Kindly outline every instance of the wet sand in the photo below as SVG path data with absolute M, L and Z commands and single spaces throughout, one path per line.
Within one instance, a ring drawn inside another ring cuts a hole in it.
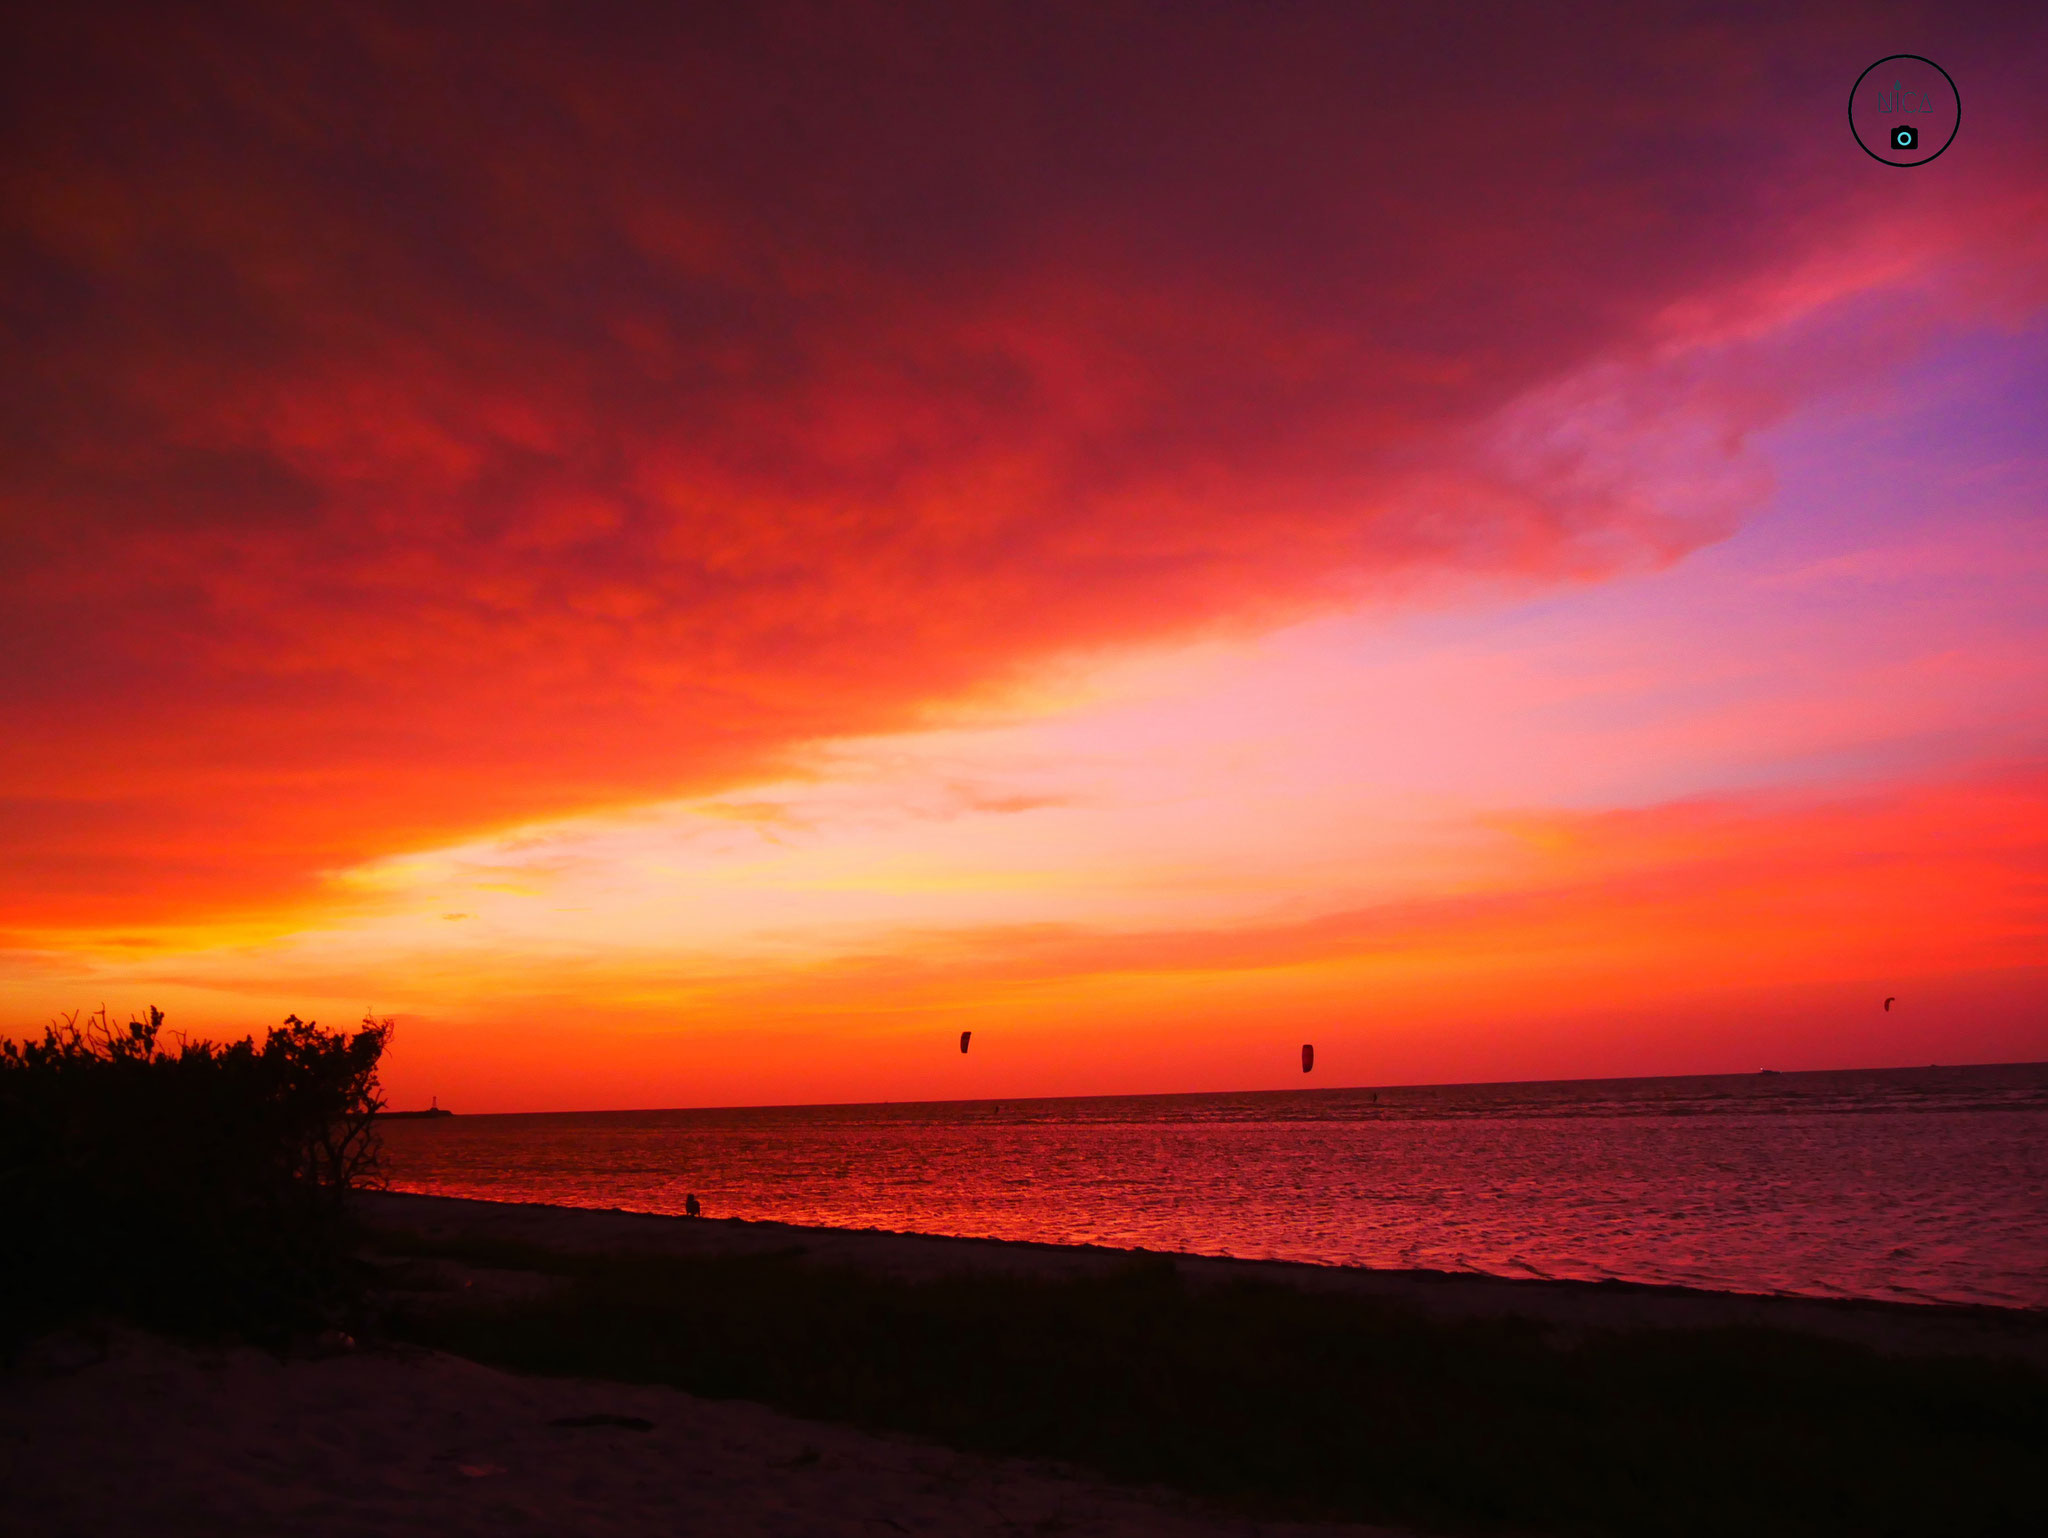
M 1594 1329 L 1690 1329 L 1735 1326 L 1794 1330 L 1901 1354 L 1983 1356 L 2023 1360 L 2048 1369 L 2048 1311 L 1730 1293 L 1618 1282 L 1552 1281 L 1421 1270 L 1395 1271 L 1178 1255 L 1167 1258 L 1192 1286 L 1249 1281 L 1357 1295 L 1403 1304 L 1438 1317 L 1526 1316 L 1565 1334 Z M 907 1280 L 966 1274 L 1004 1274 L 1053 1279 L 1102 1274 L 1138 1260 L 1143 1251 L 815 1227 L 727 1218 L 685 1218 L 620 1211 L 484 1201 L 406 1193 L 378 1193 L 364 1198 L 363 1214 L 370 1223 L 439 1241 L 489 1240 L 567 1253 L 705 1255 L 796 1254 L 808 1261 Z

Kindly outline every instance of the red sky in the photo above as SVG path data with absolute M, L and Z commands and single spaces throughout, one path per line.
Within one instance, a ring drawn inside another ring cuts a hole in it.
M 2005 7 L 1755 7 L 1672 21 L 1643 13 L 1332 6 L 544 6 L 48 9 L 7 23 L 0 444 L 0 1032 L 79 1006 L 165 1004 L 188 1029 L 246 1031 L 286 1012 L 399 1014 L 393 1089 L 474 1109 L 1213 1087 L 1272 1082 L 1307 1034 L 1331 1083 L 2048 1055 L 2048 851 L 2042 412 L 2048 401 L 2048 29 Z M 1865 65 L 1899 50 L 1934 56 L 1962 87 L 1963 131 L 1939 163 L 1901 172 L 1858 150 L 1842 107 Z M 932 1055 L 969 1024 L 986 1058 Z

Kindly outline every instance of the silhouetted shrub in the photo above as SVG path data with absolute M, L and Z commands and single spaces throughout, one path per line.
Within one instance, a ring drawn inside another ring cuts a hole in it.
M 12 1336 L 78 1311 L 113 1310 L 156 1326 L 272 1336 L 336 1319 L 352 1299 L 349 1191 L 379 1177 L 377 1069 L 392 1023 L 367 1020 L 353 1035 L 326 1031 L 292 1016 L 257 1043 L 162 1042 L 163 1014 L 152 1007 L 148 1017 L 116 1028 L 103 1012 L 81 1024 L 75 1015 L 24 1045 L 0 1038 L 0 1297 Z

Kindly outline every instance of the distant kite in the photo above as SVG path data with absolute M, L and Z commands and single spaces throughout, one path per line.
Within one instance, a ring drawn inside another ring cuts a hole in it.
M 1312 1044 L 1304 1044 L 1301 1050 L 1302 1072 L 1307 1073 L 1312 1071 L 1314 1063 L 1314 1048 Z
M 960 1036 L 960 1050 L 963 1055 L 968 1053 L 971 1035 L 971 1031 L 963 1030 Z
M 1895 996 L 1885 998 L 1883 1007 L 1886 1012 L 1890 1010 L 1892 1005 L 1895 1001 Z

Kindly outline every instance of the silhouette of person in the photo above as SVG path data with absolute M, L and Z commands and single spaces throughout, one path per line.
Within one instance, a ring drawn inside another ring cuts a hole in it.
M 685 1211 L 686 1216 L 693 1218 L 700 1216 L 702 1207 L 694 1193 L 686 1194 Z

